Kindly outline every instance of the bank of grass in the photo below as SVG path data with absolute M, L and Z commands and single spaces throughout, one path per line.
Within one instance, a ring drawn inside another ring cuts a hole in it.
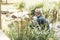
M 6 31 L 6 33 L 10 38 L 12 40 L 49 40 L 49 37 L 51 40 L 49 31 L 41 30 L 37 30 L 39 29 L 35 27 L 34 29 L 31 29 L 29 23 L 30 25 L 29 20 L 25 20 L 27 21 L 22 21 L 18 22 L 20 21 L 15 21 L 8 25 L 9 29 L 9 31 Z

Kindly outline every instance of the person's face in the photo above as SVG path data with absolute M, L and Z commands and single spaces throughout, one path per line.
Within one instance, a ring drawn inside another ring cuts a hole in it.
M 37 17 L 41 16 L 41 13 L 37 12 L 35 12 L 35 16 Z

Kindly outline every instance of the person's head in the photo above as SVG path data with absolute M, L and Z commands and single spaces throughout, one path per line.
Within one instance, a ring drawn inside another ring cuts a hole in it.
M 42 15 L 42 11 L 38 8 L 39 9 L 36 9 L 34 14 L 35 14 L 36 17 L 38 17 Z

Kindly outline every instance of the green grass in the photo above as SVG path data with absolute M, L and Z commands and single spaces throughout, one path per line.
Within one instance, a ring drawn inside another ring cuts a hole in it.
M 19 23 L 18 21 L 15 21 L 8 25 L 9 28 L 10 30 L 6 32 L 8 36 L 10 37 L 11 40 L 49 40 L 50 35 L 49 35 L 49 32 L 44 30 L 38 30 L 38 28 L 36 28 L 36 27 L 33 29 L 30 28 L 29 21 L 28 20 L 26 20 L 26 25 L 24 27 L 23 24 L 24 22 L 23 21 Z M 22 23 L 22 25 L 20 27 L 19 24 L 21 24 Z M 25 27 L 23 29 L 20 28 Z M 23 23 L 22 23 L 23 22 Z

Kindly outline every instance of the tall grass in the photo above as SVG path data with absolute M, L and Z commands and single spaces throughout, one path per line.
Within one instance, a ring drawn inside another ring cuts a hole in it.
M 49 40 L 49 38 L 50 36 L 48 31 L 44 30 L 38 30 L 38 28 L 36 27 L 33 29 L 30 28 L 30 22 L 27 18 L 24 22 L 23 20 L 21 21 L 14 21 L 10 24 L 8 26 L 10 30 L 8 31 L 7 32 L 8 37 L 9 36 L 11 40 Z

